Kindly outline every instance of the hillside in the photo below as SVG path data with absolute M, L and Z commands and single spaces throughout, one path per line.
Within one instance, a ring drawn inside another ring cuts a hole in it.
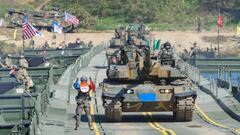
M 133 22 L 142 22 L 146 24 L 153 30 L 196 30 L 199 23 L 201 24 L 202 29 L 207 30 L 216 30 L 216 24 L 219 10 L 224 17 L 224 29 L 234 29 L 240 18 L 240 0 L 86 0 L 52 0 L 46 7 L 50 7 L 55 6 L 60 8 L 60 10 L 65 11 L 65 10 L 70 12 L 77 16 L 81 20 L 81 24 L 79 28 L 84 29 L 102 30 L 106 30 L 113 29 L 121 25 Z M 0 17 L 6 16 L 7 11 L 9 8 L 28 9 L 35 9 L 45 2 L 51 0 L 0 0 Z
M 12 8 L 15 9 L 22 9 L 33 10 L 39 6 L 46 1 L 48 0 L 0 0 L 0 17 L 4 17 L 2 18 L 6 17 L 8 10 Z
M 199 20 L 203 28 L 207 30 L 212 30 L 216 24 L 217 17 L 220 10 L 224 17 L 224 25 L 230 26 L 234 26 L 238 22 L 240 14 L 239 15 L 240 0 L 87 0 L 55 0 L 48 6 L 57 6 L 64 10 L 70 10 L 74 14 L 81 18 L 82 22 L 81 26 L 84 28 L 90 28 L 99 30 L 106 29 L 113 29 L 119 25 L 125 24 L 130 22 L 134 22 L 138 21 L 146 23 L 147 25 L 156 30 L 195 30 Z

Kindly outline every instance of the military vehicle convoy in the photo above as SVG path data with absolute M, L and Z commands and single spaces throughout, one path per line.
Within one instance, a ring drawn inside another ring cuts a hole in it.
M 112 61 L 109 61 L 107 71 L 107 78 L 104 79 L 102 85 L 102 96 L 103 106 L 105 109 L 105 114 L 106 120 L 114 122 L 122 120 L 122 112 L 156 112 L 171 111 L 173 112 L 173 116 L 176 121 L 191 121 L 193 116 L 193 112 L 196 96 L 196 91 L 191 90 L 191 85 L 187 78 L 187 76 L 179 69 L 173 54 L 170 44 L 165 44 L 160 53 L 158 57 L 152 58 L 150 54 L 150 50 L 147 46 L 141 49 L 133 45 L 129 45 L 121 47 L 119 51 L 118 56 L 111 56 Z
M 117 29 L 115 29 L 115 35 L 110 41 L 110 45 L 106 52 L 106 55 L 109 56 L 111 55 L 122 46 L 129 44 L 130 40 L 134 44 L 139 47 L 143 47 L 148 45 L 150 41 L 150 33 L 146 26 L 142 24 L 130 24 L 125 27 L 122 26 Z

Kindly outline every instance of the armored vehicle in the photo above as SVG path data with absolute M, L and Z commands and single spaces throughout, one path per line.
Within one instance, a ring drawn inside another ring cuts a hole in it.
M 63 28 L 63 32 L 70 32 L 74 30 L 77 26 L 75 26 L 70 23 L 66 23 L 63 19 L 64 13 L 53 12 L 43 11 L 29 11 L 23 10 L 25 11 L 19 10 L 14 10 L 12 9 L 8 11 L 9 27 L 21 27 L 24 19 L 25 18 L 27 17 L 29 21 L 34 27 L 41 30 L 41 29 L 45 29 L 49 31 L 53 31 L 52 22 L 54 20 L 60 22 L 62 22 L 61 25 Z
M 148 28 L 143 24 L 129 24 L 126 28 L 127 34 L 128 36 L 128 40 L 133 40 L 134 44 L 141 47 L 144 46 L 148 45 L 149 44 L 151 40 L 150 36 L 150 32 L 149 28 Z
M 191 90 L 191 85 L 187 78 L 187 76 L 179 69 L 175 59 L 172 52 L 171 46 L 165 46 L 165 50 L 163 49 L 158 58 L 151 58 L 150 51 L 148 47 L 141 49 L 132 45 L 121 47 L 119 54 L 119 58 L 115 58 L 108 64 L 107 73 L 107 78 L 103 80 L 102 87 L 102 96 L 103 106 L 105 109 L 105 116 L 107 121 L 113 121 L 113 122 L 122 120 L 122 112 L 156 112 L 171 111 L 173 112 L 173 116 L 176 121 L 192 121 L 193 112 L 196 96 L 196 91 Z
M 108 49 L 106 50 L 106 54 L 107 56 L 111 56 L 117 49 L 118 51 L 120 47 L 130 43 L 131 42 L 136 46 L 140 48 L 149 45 L 151 41 L 150 37 L 150 33 L 148 29 L 147 29 L 145 25 L 141 24 L 130 24 L 125 27 L 122 27 L 122 26 L 117 29 L 115 29 L 115 35 L 110 41 L 110 45 Z
M 115 29 L 115 35 L 110 41 L 110 46 L 107 48 L 106 53 L 107 56 L 111 56 L 117 49 L 118 51 L 120 47 L 125 45 L 127 33 L 126 34 L 126 29 L 123 27 L 119 27 L 121 28 Z

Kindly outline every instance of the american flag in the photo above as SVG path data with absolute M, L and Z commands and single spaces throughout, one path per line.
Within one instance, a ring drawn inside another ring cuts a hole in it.
M 75 18 L 77 17 L 73 15 L 66 12 L 65 13 L 65 21 L 68 22 L 69 22 L 76 26 L 78 23 L 79 25 L 79 19 Z
M 38 34 L 38 31 L 32 26 L 31 25 L 28 21 L 25 21 L 22 26 L 23 39 L 25 40 L 33 37 L 34 36 Z

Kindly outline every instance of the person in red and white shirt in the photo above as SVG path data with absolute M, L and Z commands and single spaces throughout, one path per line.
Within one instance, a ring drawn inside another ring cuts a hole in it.
M 82 76 L 79 83 L 79 79 L 77 78 L 73 86 L 78 91 L 78 95 L 76 96 L 76 100 L 77 104 L 76 111 L 75 120 L 76 118 L 75 130 L 78 130 L 80 123 L 80 116 L 83 110 L 84 110 L 87 115 L 88 119 L 89 128 L 92 130 L 93 130 L 92 122 L 92 118 L 90 112 L 90 100 L 91 100 L 89 92 L 91 91 L 95 92 L 95 85 L 90 77 L 89 78 L 89 84 L 88 82 L 88 78 L 86 76 Z

